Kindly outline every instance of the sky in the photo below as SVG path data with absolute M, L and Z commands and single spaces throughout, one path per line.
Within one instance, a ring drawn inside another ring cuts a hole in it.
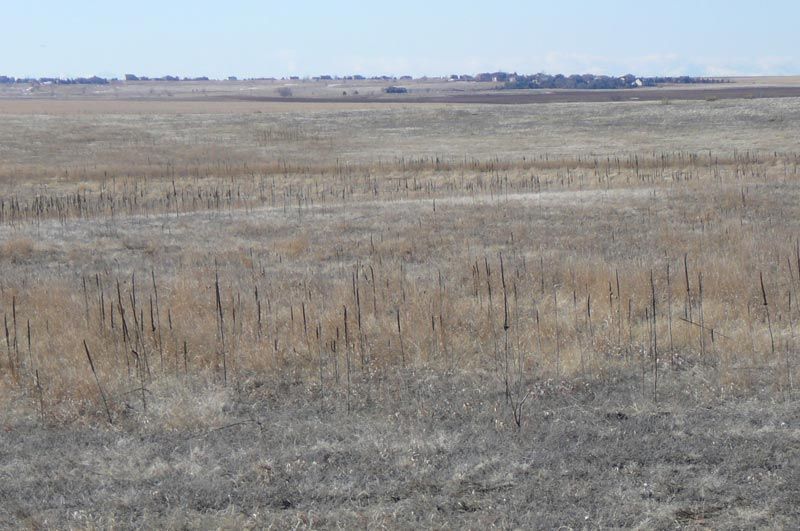
M 2 0 L 2 36 L 0 43 L 0 74 L 18 77 L 69 77 L 88 76 L 121 77 L 127 73 L 150 76 L 269 77 L 361 74 L 431 76 L 501 70 L 530 73 L 734 76 L 738 75 L 800 75 L 800 39 L 797 28 L 800 12 L 799 0 L 732 0 L 602 1 L 558 0 L 554 1 L 382 0 L 362 1 L 138 0 L 125 2 L 42 0 L 34 2 Z

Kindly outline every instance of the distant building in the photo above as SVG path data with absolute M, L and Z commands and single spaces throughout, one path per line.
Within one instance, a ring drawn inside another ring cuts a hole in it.
M 475 80 L 481 82 L 508 82 L 511 75 L 516 76 L 516 74 L 510 74 L 506 72 L 498 71 L 499 72 L 484 73 L 480 73 L 475 76 Z

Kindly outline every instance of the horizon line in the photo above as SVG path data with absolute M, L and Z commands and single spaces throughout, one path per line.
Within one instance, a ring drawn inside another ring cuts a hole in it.
M 305 75 L 293 74 L 254 76 L 242 76 L 233 74 L 214 77 L 207 75 L 179 75 L 167 74 L 159 75 L 137 74 L 130 72 L 122 74 L 97 73 L 90 75 L 33 75 L 17 76 L 0 73 L 0 79 L 11 79 L 17 82 L 48 80 L 86 80 L 94 78 L 110 81 L 165 81 L 169 82 L 188 81 L 279 81 L 294 80 L 309 81 L 330 80 L 359 81 L 382 80 L 427 80 L 480 81 L 474 78 L 487 75 L 503 75 L 529 77 L 540 75 L 569 77 L 574 76 L 589 76 L 615 78 L 630 76 L 643 79 L 665 78 L 670 79 L 688 78 L 695 79 L 722 79 L 748 77 L 793 77 L 800 74 L 742 74 L 720 75 L 666 74 L 640 75 L 630 72 L 615 74 L 591 72 L 552 73 L 544 71 L 526 73 L 499 69 L 501 70 L 488 70 L 475 73 L 428 74 L 421 75 L 403 74 L 327 74 Z M 136 79 L 126 79 L 131 75 Z

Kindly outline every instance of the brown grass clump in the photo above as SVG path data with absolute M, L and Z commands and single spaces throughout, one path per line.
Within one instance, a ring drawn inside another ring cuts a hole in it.
M 302 232 L 286 238 L 280 239 L 275 242 L 275 250 L 291 259 L 295 259 L 308 252 L 311 246 L 311 241 L 308 235 Z
M 19 237 L 18 238 L 14 238 L 0 244 L 0 259 L 10 261 L 13 263 L 18 263 L 30 259 L 34 252 L 34 243 L 30 238 Z

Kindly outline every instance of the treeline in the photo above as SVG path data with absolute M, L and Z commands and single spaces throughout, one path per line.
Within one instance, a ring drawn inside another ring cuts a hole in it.
M 169 75 L 158 77 L 138 76 L 134 74 L 125 74 L 125 81 L 166 81 L 170 82 L 185 81 L 208 81 L 211 79 L 207 76 L 193 77 L 194 78 L 186 77 L 182 77 Z
M 42 77 L 40 78 L 18 78 L 0 75 L 0 84 L 47 84 L 70 85 L 98 85 L 107 84 L 111 81 L 116 81 L 116 79 L 108 79 L 96 76 L 89 77 L 67 78 Z
M 65 85 L 86 85 L 90 84 L 101 85 L 121 80 L 117 78 L 104 78 L 99 76 L 70 78 L 47 77 L 35 78 L 30 77 L 18 78 L 11 76 L 0 75 L 0 84 Z M 132 74 L 124 74 L 124 80 L 129 82 L 144 81 L 176 82 L 183 81 L 210 81 L 209 76 L 189 77 L 184 77 L 169 75 L 154 77 Z M 315 81 L 338 80 L 351 80 L 408 81 L 414 79 L 410 76 L 405 75 L 400 77 L 390 76 L 378 76 L 366 77 L 362 75 L 334 76 L 330 75 L 322 75 L 304 79 L 309 79 Z M 271 77 L 245 78 L 249 81 L 275 81 L 279 78 Z M 292 76 L 281 80 L 301 80 L 300 76 Z M 227 81 L 238 81 L 237 76 L 228 76 Z
M 106 78 L 97 76 L 87 77 L 67 78 L 51 77 L 29 78 L 17 78 L 10 76 L 0 75 L 0 84 L 64 85 L 105 85 L 110 83 L 119 81 L 119 78 Z M 155 77 L 139 76 L 132 74 L 125 74 L 125 81 L 166 81 L 170 82 L 185 81 L 209 81 L 209 78 L 205 76 L 191 78 L 168 75 L 160 77 Z
M 728 83 L 732 82 L 728 79 L 701 77 L 679 76 L 677 77 L 654 77 L 644 78 L 648 81 L 651 81 L 656 84 L 707 84 Z
M 513 74 L 505 76 L 503 88 L 508 89 L 617 89 L 647 87 L 654 87 L 661 84 L 695 84 L 726 83 L 729 81 L 723 79 L 687 76 L 671 77 L 640 77 L 629 74 L 620 77 L 612 76 L 587 74 L 566 76 L 562 74 L 551 75 L 542 73 L 531 75 L 519 75 Z M 499 78 L 495 74 L 494 79 Z
M 471 75 L 451 75 L 446 78 L 452 81 L 470 81 L 502 83 L 501 88 L 508 89 L 612 89 L 644 87 L 651 87 L 663 84 L 691 84 L 728 83 L 726 79 L 687 76 L 671 77 L 641 77 L 630 74 L 622 76 L 612 76 L 588 74 L 554 75 L 541 73 L 526 75 L 499 71 L 482 73 Z M 31 78 L 17 78 L 0 74 L 0 84 L 65 85 L 103 85 L 120 80 L 116 78 L 106 78 L 97 76 L 70 78 L 49 77 Z M 410 81 L 415 78 L 409 75 L 399 76 L 378 76 L 366 77 L 361 75 L 343 76 L 322 75 L 309 78 L 314 81 L 343 80 Z M 183 77 L 168 75 L 157 77 L 140 76 L 133 74 L 125 74 L 124 80 L 129 82 L 144 81 L 176 82 L 183 81 L 211 81 L 208 76 L 192 77 Z M 250 78 L 250 80 L 276 80 L 276 78 Z M 236 76 L 228 76 L 228 81 L 237 81 Z M 299 76 L 290 76 L 289 80 L 300 80 Z M 435 79 L 422 76 L 421 80 Z

